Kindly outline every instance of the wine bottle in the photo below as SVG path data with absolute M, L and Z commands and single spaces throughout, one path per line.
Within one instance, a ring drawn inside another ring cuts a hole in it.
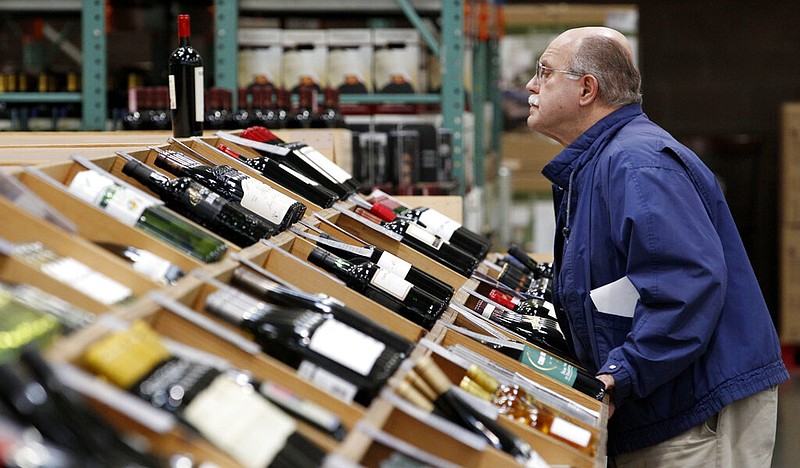
M 139 272 L 151 279 L 165 285 L 174 285 L 185 273 L 181 268 L 165 259 L 147 250 L 138 248 L 132 246 L 110 242 L 94 242 L 99 246 L 130 262 L 134 270 Z
M 118 184 L 110 178 L 92 170 L 87 170 L 77 173 L 68 187 L 69 192 L 89 203 L 102 209 L 112 217 L 128 225 L 142 230 L 168 243 L 174 247 L 206 263 L 219 261 L 227 251 L 227 245 L 224 241 L 192 224 L 161 206 L 155 204 L 129 187 Z
M 325 452 L 296 432 L 296 422 L 262 396 L 242 373 L 234 369 L 223 371 L 204 363 L 173 355 L 165 346 L 158 335 L 145 322 L 137 321 L 128 329 L 110 334 L 86 347 L 82 360 L 90 370 L 162 410 L 172 413 L 238 462 L 248 468 L 264 467 L 284 457 L 305 461 L 298 466 L 313 466 L 312 462 L 320 463 Z
M 254 108 L 254 102 L 248 102 L 248 92 L 247 88 L 239 88 L 237 97 L 238 109 L 231 115 L 231 124 L 232 128 L 240 129 L 244 129 L 255 124 L 257 118 Z
M 537 262 L 532 258 L 516 244 L 512 244 L 508 249 L 509 255 L 515 259 L 530 272 L 533 273 L 535 278 L 545 277 L 548 278 L 552 278 L 552 263 L 542 262 Z
M 597 439 L 590 430 L 563 417 L 553 410 L 536 401 L 523 389 L 516 385 L 506 385 L 502 384 L 476 365 L 470 365 L 466 374 L 459 383 L 459 387 L 476 396 L 490 402 L 499 409 L 500 414 L 547 434 L 584 452 L 591 456 L 595 456 L 597 451 Z
M 266 156 L 254 158 L 248 158 L 219 143 L 216 148 L 227 155 L 260 172 L 263 176 L 323 208 L 329 208 L 339 199 L 338 195 L 325 187 L 288 166 L 276 160 Z
M 99 302 L 106 305 L 119 304 L 133 299 L 133 291 L 123 284 L 93 269 L 87 265 L 71 257 L 59 255 L 41 242 L 36 241 L 24 244 L 18 244 L 14 249 L 14 254 L 28 264 L 38 269 L 45 274 Z
M 230 201 L 187 177 L 182 177 L 171 180 L 162 174 L 135 159 L 130 159 L 122 168 L 123 173 L 133 178 L 160 196 L 168 207 L 205 227 L 240 247 L 248 247 L 261 239 L 273 236 L 277 231 L 276 225 Z
M 405 356 L 377 339 L 336 319 L 331 315 L 304 308 L 294 308 L 272 305 L 231 289 L 217 289 L 206 298 L 205 310 L 243 328 L 266 353 L 298 370 L 299 375 L 344 401 L 355 401 L 367 406 L 400 364 Z
M 403 211 L 398 216 L 410 219 L 415 222 L 422 225 L 428 230 L 437 235 L 447 242 L 478 258 L 479 260 L 483 260 L 488 253 L 491 246 L 491 243 L 489 239 L 466 228 L 456 221 L 431 208 L 425 207 L 418 207 Z
M 554 307 L 551 302 L 546 301 L 540 297 L 525 298 L 518 291 L 516 294 L 505 290 L 501 290 L 499 285 L 494 286 L 489 283 L 480 280 L 474 289 L 475 292 L 517 313 L 524 315 L 529 315 L 541 317 L 548 317 L 552 319 L 557 320 Z
M 16 359 L 24 347 L 33 344 L 43 346 L 51 343 L 56 337 L 59 331 L 59 322 L 55 317 L 39 312 L 32 308 L 15 300 L 10 289 L 4 288 L 0 290 L 0 339 L 0 362 L 11 362 Z
M 288 388 L 271 381 L 252 381 L 253 384 L 264 397 L 287 413 L 320 430 L 337 440 L 342 441 L 346 435 L 347 431 L 338 415 L 324 407 L 309 399 L 302 398 Z
M 181 152 L 154 148 L 158 153 L 154 161 L 155 165 L 179 177 L 189 177 L 211 190 L 240 205 L 276 225 L 283 230 L 301 219 L 306 210 L 305 205 L 275 189 L 238 170 L 226 165 L 220 165 L 212 167 L 204 165 Z
M 388 270 L 417 287 L 427 292 L 436 298 L 444 302 L 449 302 L 454 294 L 454 288 L 443 281 L 421 270 L 410 263 L 374 245 L 367 245 L 361 248 L 356 247 L 341 241 L 327 233 L 321 232 L 315 242 L 326 250 L 348 261 L 353 261 L 360 258 L 371 261 L 380 267 Z M 363 254 L 369 252 L 368 257 Z
M 598 400 L 602 401 L 605 394 L 605 384 L 585 370 L 558 358 L 542 350 L 520 343 L 508 340 L 503 340 L 490 337 L 484 337 L 476 340 L 487 346 L 520 362 L 539 373 L 558 381 Z
M 387 270 L 382 269 L 370 261 L 364 260 L 360 263 L 354 263 L 343 259 L 319 247 L 315 247 L 307 257 L 310 262 L 333 274 L 343 281 L 350 288 L 393 311 L 413 322 L 429 330 L 447 307 L 448 303 L 441 301 Z
M 22 307 L 56 319 L 60 325 L 60 330 L 63 335 L 87 326 L 95 320 L 95 314 L 82 309 L 62 299 L 31 285 L 22 283 L 10 284 L 0 281 L 0 310 L 4 311 L 0 315 L 10 314 L 14 307 Z M 43 332 L 48 327 L 33 327 Z M 12 340 L 10 341 L 20 343 L 21 341 Z
M 465 277 L 469 277 L 475 269 L 479 262 L 477 258 L 446 242 L 444 240 L 408 219 L 398 218 L 390 222 L 383 221 L 362 208 L 356 207 L 354 212 L 380 225 L 385 228 L 402 236 L 401 242 L 411 247 Z
M 179 14 L 178 19 L 178 30 L 179 46 L 171 54 L 168 61 L 168 77 L 170 96 L 170 104 L 173 136 L 177 138 L 196 136 L 201 136 L 203 132 L 204 110 L 204 79 L 202 59 L 198 51 L 189 44 L 190 32 L 190 16 L 186 14 Z
M 340 195 L 342 200 L 356 192 L 360 184 L 353 179 L 351 175 L 328 158 L 311 147 L 303 143 L 297 142 L 287 143 L 266 128 L 260 127 L 251 127 L 240 134 L 243 138 L 265 143 L 257 149 L 271 151 L 269 155 L 277 155 L 284 158 L 286 163 L 292 166 L 297 170 L 314 179 Z M 276 146 L 290 151 L 288 152 L 275 152 L 272 148 Z
M 555 355 L 565 359 L 570 355 L 569 347 L 555 320 L 547 317 L 525 315 L 503 310 L 488 302 L 473 295 L 469 295 L 464 305 L 489 320 L 523 337 L 527 341 L 540 347 Z
M 438 411 L 452 421 L 485 438 L 490 445 L 515 457 L 518 461 L 523 463 L 531 457 L 531 447 L 523 440 L 494 420 L 476 410 L 466 402 L 454 391 L 452 383 L 444 372 L 430 356 L 424 356 L 414 364 L 415 374 L 408 374 L 417 378 L 421 378 L 433 391 L 436 395 L 433 405 Z
M 311 128 L 346 128 L 345 119 L 340 110 L 339 103 L 339 91 L 334 88 L 327 88 L 323 91 L 324 99 L 323 108 L 317 114 L 312 117 Z
M 234 269 L 231 279 L 231 284 L 260 299 L 279 306 L 298 308 L 304 308 L 326 314 L 331 314 L 334 318 L 379 340 L 389 347 L 404 355 L 408 355 L 414 349 L 414 344 L 405 338 L 369 319 L 360 313 L 348 307 L 344 303 L 323 294 L 314 294 L 281 285 L 254 271 L 249 268 L 241 266 Z
M 316 94 L 310 87 L 302 86 L 298 90 L 298 100 L 297 107 L 290 113 L 286 122 L 286 128 L 310 128 L 312 120 L 315 116 L 313 100 L 316 98 Z

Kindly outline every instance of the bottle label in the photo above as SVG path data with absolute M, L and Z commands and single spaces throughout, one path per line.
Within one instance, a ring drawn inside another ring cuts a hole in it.
M 200 123 L 204 122 L 204 113 L 205 109 L 204 102 L 204 74 L 203 67 L 196 67 L 194 70 L 194 90 L 195 112 L 195 121 Z
M 413 286 L 411 283 L 396 275 L 390 271 L 382 268 L 378 268 L 374 275 L 370 280 L 370 284 L 388 293 L 402 301 L 404 300 Z
M 329 319 L 317 328 L 310 340 L 309 348 L 314 351 L 364 376 L 368 376 L 377 360 L 385 349 L 385 344 L 360 331 L 334 319 Z
M 544 352 L 526 345 L 518 361 L 532 368 L 571 387 L 575 382 L 578 373 L 577 368 Z
M 583 447 L 588 447 L 592 435 L 590 431 L 577 425 L 556 416 L 550 426 L 550 433 L 563 439 L 572 442 L 577 445 Z
M 497 309 L 494 305 L 484 301 L 480 301 L 477 307 L 481 309 L 479 311 L 484 318 L 491 319 L 493 312 Z M 480 305 L 483 304 L 483 307 Z
M 453 233 L 462 226 L 462 225 L 448 217 L 432 209 L 428 208 L 421 213 L 419 220 L 426 228 L 440 237 L 445 241 L 449 241 Z
M 352 402 L 358 390 L 357 386 L 338 376 L 308 361 L 303 361 L 298 368 L 298 375 L 324 391 L 341 400 L 347 403 Z
M 104 209 L 112 217 L 130 226 L 135 226 L 139 221 L 144 210 L 153 205 L 153 203 L 135 192 L 117 184 L 112 180 L 94 171 L 88 170 L 76 174 L 69 186 L 68 191 L 85 201 Z
M 170 110 L 177 110 L 176 84 L 175 75 L 171 74 L 168 77 L 168 86 L 169 90 Z
M 139 250 L 138 254 L 138 258 L 132 265 L 135 271 L 139 272 L 148 277 L 156 281 L 163 283 L 168 283 L 167 275 L 173 265 L 170 262 L 148 251 Z
M 437 250 L 441 247 L 443 241 L 441 238 L 419 226 L 413 223 L 409 223 L 405 232 L 405 234 L 410 236 L 432 247 Z
M 261 216 L 275 224 L 280 225 L 291 208 L 297 202 L 284 194 L 261 182 L 250 177 L 247 177 L 242 180 L 243 197 L 240 203 L 245 208 Z
M 341 423 L 340 418 L 334 413 L 323 407 L 311 400 L 301 398 L 288 389 L 271 382 L 265 382 L 260 385 L 259 391 L 270 400 L 281 406 L 286 408 L 333 433 Z
M 64 257 L 41 266 L 43 272 L 104 304 L 109 305 L 120 302 L 132 296 L 132 290 L 120 283 L 100 273 L 93 270 L 84 264 L 72 258 Z
M 412 264 L 388 252 L 384 251 L 381 255 L 376 264 L 383 269 L 390 271 L 399 277 L 405 279 L 412 266 Z
M 278 167 L 286 172 L 290 174 L 294 177 L 307 184 L 313 186 L 318 186 L 319 183 L 294 170 L 291 168 L 281 163 Z
M 501 305 L 512 310 L 514 310 L 520 302 L 519 298 L 515 297 L 510 294 L 496 289 L 492 289 L 489 294 L 489 298 Z
M 222 374 L 192 400 L 184 412 L 184 418 L 210 441 L 245 467 L 259 467 L 268 466 L 275 457 L 284 447 L 289 436 L 296 432 L 296 421 L 263 397 L 251 386 L 238 384 L 230 375 Z
M 337 165 L 331 160 L 310 146 L 304 146 L 298 150 L 305 155 L 316 165 L 331 176 L 339 183 L 343 183 L 351 178 L 351 175 Z

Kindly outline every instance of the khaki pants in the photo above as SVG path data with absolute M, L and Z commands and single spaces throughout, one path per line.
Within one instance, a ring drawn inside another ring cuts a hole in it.
M 608 459 L 608 468 L 632 468 L 636 467 L 659 468 L 689 468 L 693 467 L 714 468 L 770 468 L 776 434 L 778 392 L 774 387 L 733 403 L 723 408 L 720 412 L 703 423 L 673 438 L 656 445 Z

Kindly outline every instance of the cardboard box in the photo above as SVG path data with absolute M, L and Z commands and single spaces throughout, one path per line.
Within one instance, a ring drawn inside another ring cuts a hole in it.
M 238 56 L 238 86 L 243 89 L 252 84 L 267 84 L 271 83 L 277 88 L 283 87 L 282 64 L 283 60 L 283 30 L 274 28 L 240 28 L 238 32 L 239 51 Z
M 785 103 L 782 109 L 781 155 L 780 170 L 780 178 L 781 194 L 780 199 L 781 209 L 780 214 L 782 224 L 800 225 L 800 103 Z
M 328 57 L 327 80 L 328 86 L 339 90 L 340 93 L 351 94 L 370 93 L 373 89 L 372 71 L 373 63 L 372 32 L 368 29 L 329 29 L 328 34 Z
M 800 262 L 800 225 L 795 226 L 785 226 L 781 229 L 780 250 L 780 335 L 782 344 L 793 345 L 800 345 L 800 289 L 798 285 L 800 281 L 800 270 L 798 266 Z
M 415 93 L 421 91 L 420 80 L 420 39 L 419 34 L 415 29 L 395 28 L 382 28 L 373 30 L 374 64 L 374 84 L 375 92 L 382 93 Z
M 283 87 L 295 94 L 300 85 L 310 86 L 318 91 L 327 86 L 326 74 L 327 70 L 327 33 L 323 30 L 296 30 L 288 29 L 283 31 Z
M 504 132 L 502 136 L 502 163 L 512 171 L 512 191 L 519 193 L 550 192 L 553 186 L 541 173 L 542 168 L 557 154 L 564 148 L 553 140 L 532 131 L 514 131 L 512 132 Z

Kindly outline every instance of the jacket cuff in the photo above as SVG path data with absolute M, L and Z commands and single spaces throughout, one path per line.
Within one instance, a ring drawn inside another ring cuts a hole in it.
M 610 360 L 598 370 L 597 374 L 609 374 L 614 378 L 615 384 L 612 392 L 612 399 L 616 407 L 621 406 L 628 398 L 631 392 L 631 376 L 626 367 L 619 362 Z

